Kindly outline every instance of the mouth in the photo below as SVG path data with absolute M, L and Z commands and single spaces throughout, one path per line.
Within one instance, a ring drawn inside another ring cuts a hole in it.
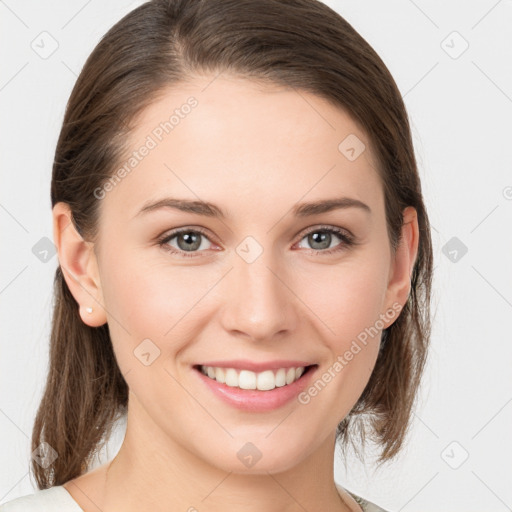
M 232 407 L 249 412 L 264 412 L 278 409 L 291 402 L 306 388 L 318 368 L 318 364 L 295 366 L 285 366 L 263 369 L 263 371 L 255 371 L 247 369 L 248 364 L 235 368 L 229 365 L 219 366 L 205 364 L 193 366 L 194 372 L 213 396 Z M 295 400 L 296 405 L 300 406 L 299 402 Z
M 200 372 L 207 377 L 225 386 L 245 390 L 269 391 L 274 389 L 291 385 L 300 379 L 318 365 L 296 366 L 286 367 L 270 370 L 266 370 L 259 372 L 243 369 L 202 365 L 195 365 L 194 369 Z

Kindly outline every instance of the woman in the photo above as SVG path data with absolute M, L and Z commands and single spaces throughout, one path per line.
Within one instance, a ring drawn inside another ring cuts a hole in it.
M 381 446 L 380 463 L 393 459 L 403 445 L 426 357 L 430 331 L 429 307 L 432 272 L 432 246 L 406 111 L 396 84 L 380 58 L 342 17 L 316 0 L 153 0 L 132 11 L 108 32 L 89 57 L 71 94 L 56 151 L 51 190 L 55 241 L 59 254 L 48 380 L 33 429 L 33 470 L 40 492 L 9 502 L 0 511 L 47 509 L 63 511 L 163 510 L 370 511 L 383 510 L 334 482 L 333 461 L 336 440 L 344 449 L 370 438 Z M 118 418 L 128 421 L 124 441 L 115 459 L 90 471 L 92 458 L 107 440 Z

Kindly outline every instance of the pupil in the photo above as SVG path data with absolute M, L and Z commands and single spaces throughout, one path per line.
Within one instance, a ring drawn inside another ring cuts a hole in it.
M 310 243 L 318 243 L 321 245 L 318 248 L 324 249 L 329 247 L 330 245 L 330 241 L 331 235 L 330 233 L 322 232 L 317 232 L 310 235 Z
M 185 233 L 178 237 L 178 244 L 180 249 L 189 251 L 190 250 L 199 248 L 200 244 L 200 237 L 190 231 L 189 233 Z M 185 242 L 183 245 L 180 240 L 184 240 Z

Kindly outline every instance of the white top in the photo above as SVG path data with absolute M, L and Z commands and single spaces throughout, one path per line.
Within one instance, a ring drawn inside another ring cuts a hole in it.
M 63 486 L 55 486 L 51 488 L 37 491 L 33 494 L 20 497 L 10 501 L 0 506 L 0 512 L 84 512 L 71 495 Z M 387 512 L 374 504 L 365 500 L 346 490 L 338 484 L 336 484 L 338 491 L 345 502 L 350 507 L 353 512 Z

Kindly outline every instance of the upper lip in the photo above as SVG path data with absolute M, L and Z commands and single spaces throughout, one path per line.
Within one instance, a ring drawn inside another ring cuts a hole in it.
M 221 361 L 209 361 L 200 363 L 195 366 L 205 366 L 237 369 L 242 370 L 249 370 L 255 372 L 261 372 L 267 370 L 276 370 L 282 368 L 289 368 L 294 367 L 294 368 L 311 366 L 315 363 L 305 361 L 291 360 L 276 360 L 264 362 L 258 362 L 247 360 L 225 360 Z

